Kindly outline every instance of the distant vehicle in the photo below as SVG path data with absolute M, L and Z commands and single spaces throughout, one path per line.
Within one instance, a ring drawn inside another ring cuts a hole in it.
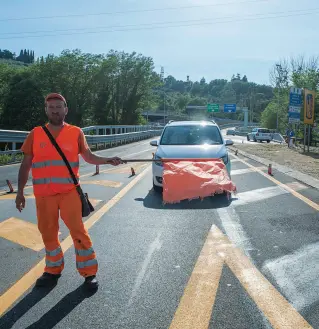
M 272 135 L 269 129 L 265 128 L 253 128 L 251 132 L 247 134 L 247 139 L 248 141 L 252 140 L 255 142 L 259 141 L 257 142 L 267 141 L 269 144 L 272 139 Z
M 203 158 L 217 158 L 222 159 L 227 169 L 229 176 L 231 171 L 231 163 L 226 146 L 233 145 L 233 140 L 228 140 L 224 141 L 220 129 L 217 124 L 210 121 L 174 121 L 165 126 L 159 140 L 154 140 L 149 143 L 153 146 L 157 146 L 157 149 L 154 155 L 154 159 L 160 161 L 154 161 L 152 167 L 153 187 L 155 192 L 162 192 L 163 183 L 162 179 L 163 173 L 163 164 L 160 160 L 163 158 L 182 158 L 186 159 Z
M 236 135 L 236 131 L 232 129 L 228 129 L 230 130 L 227 130 L 226 135 L 231 135 L 235 136 Z

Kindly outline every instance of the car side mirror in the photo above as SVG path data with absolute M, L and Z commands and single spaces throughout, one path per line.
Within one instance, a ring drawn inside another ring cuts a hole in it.
M 154 140 L 150 142 L 150 145 L 153 146 L 158 146 L 158 141 L 156 140 Z
M 230 146 L 234 144 L 235 143 L 231 140 L 226 140 L 225 144 L 226 146 Z

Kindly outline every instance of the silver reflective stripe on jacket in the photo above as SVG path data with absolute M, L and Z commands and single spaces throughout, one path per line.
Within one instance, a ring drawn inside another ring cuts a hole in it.
M 59 260 L 54 262 L 46 259 L 45 262 L 46 262 L 46 266 L 49 267 L 56 267 L 60 266 L 64 263 L 64 259 L 63 257 Z
M 62 252 L 62 248 L 60 246 L 54 250 L 50 251 L 49 252 L 46 248 L 46 255 L 48 256 L 52 256 L 52 257 L 56 256 L 60 253 Z
M 91 247 L 88 249 L 75 249 L 75 251 L 76 255 L 81 256 L 89 256 L 93 254 L 94 253 L 94 249 Z
M 91 266 L 96 265 L 98 264 L 96 259 L 91 259 L 93 260 L 90 260 L 82 262 L 76 262 L 77 269 L 83 269 L 83 268 Z
M 32 179 L 33 185 L 40 185 L 53 183 L 60 184 L 73 184 L 73 181 L 71 177 L 69 178 L 52 177 L 50 178 L 44 178 Z
M 63 160 L 46 160 L 48 161 L 36 162 L 32 164 L 32 168 L 36 169 L 48 167 L 52 166 L 56 167 L 57 166 L 65 166 L 65 164 Z M 72 169 L 73 168 L 79 167 L 79 162 L 69 162 Z

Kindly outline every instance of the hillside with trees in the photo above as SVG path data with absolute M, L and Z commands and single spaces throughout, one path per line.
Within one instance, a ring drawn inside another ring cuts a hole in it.
M 147 111 L 161 111 L 165 109 L 170 115 L 185 115 L 185 106 L 190 105 L 205 105 L 209 103 L 235 103 L 240 107 L 249 107 L 249 121 L 259 122 L 264 126 L 272 129 L 276 128 L 276 117 L 278 111 L 280 131 L 285 131 L 288 125 L 287 110 L 289 86 L 306 87 L 317 90 L 319 81 L 318 61 L 314 60 L 308 63 L 300 59 L 290 62 L 284 62 L 274 67 L 272 75 L 272 85 L 261 85 L 251 81 L 248 76 L 237 73 L 228 79 L 215 79 L 194 81 L 185 74 L 185 80 L 179 80 L 170 75 L 164 78 L 160 73 L 155 71 L 153 59 L 136 53 L 117 52 L 113 50 L 106 54 L 96 54 L 84 53 L 79 50 L 65 50 L 59 55 L 50 54 L 45 57 L 34 59 L 34 52 L 21 50 L 20 55 L 15 57 L 6 50 L 1 50 L 2 59 L 21 60 L 29 62 L 28 66 L 14 66 L 0 61 L 0 129 L 30 130 L 36 125 L 45 123 L 46 118 L 43 108 L 45 95 L 50 92 L 60 92 L 67 98 L 69 110 L 67 121 L 80 126 L 100 124 L 141 124 L 146 122 L 140 112 Z M 214 113 L 214 117 L 225 117 L 243 120 L 243 113 L 239 112 L 235 114 Z

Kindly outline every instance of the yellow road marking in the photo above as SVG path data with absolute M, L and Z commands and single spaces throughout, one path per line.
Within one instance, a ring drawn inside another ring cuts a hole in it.
M 92 180 L 88 181 L 81 181 L 81 185 L 88 184 L 99 185 L 107 187 L 110 187 L 117 188 L 123 185 L 121 182 L 110 181 L 106 180 Z
M 283 188 L 289 192 L 293 195 L 307 204 L 311 207 L 318 211 L 319 211 L 319 205 L 299 193 L 292 188 L 282 183 L 273 177 L 255 167 L 244 160 L 237 157 L 238 156 L 233 155 L 234 157 L 238 159 L 243 163 L 247 165 L 248 167 L 252 168 L 252 170 L 259 173 L 265 177 L 279 186 Z
M 169 329 L 204 329 L 208 328 L 215 299 L 222 271 L 224 260 L 218 256 L 214 246 L 212 246 L 212 233 L 210 232 L 205 243 L 191 276 L 184 292 L 184 293 Z
M 0 316 L 28 290 L 35 282 L 40 275 L 42 275 L 45 264 L 45 260 L 44 258 L 3 294 L 0 297 Z M 150 166 L 137 176 L 128 184 L 116 195 L 102 207 L 91 216 L 84 224 L 87 229 L 90 229 L 95 223 L 101 219 L 103 215 L 107 212 L 119 201 L 124 197 L 126 193 L 136 185 L 146 174 L 150 168 Z M 62 248 L 64 252 L 70 248 L 74 244 L 70 235 L 61 243 Z
M 249 259 L 240 249 L 236 248 L 224 234 L 214 225 L 213 225 L 209 233 L 196 265 L 189 281 L 169 329 L 208 329 L 210 320 L 220 279 L 223 263 L 227 264 L 230 269 L 240 282 L 257 306 L 263 313 L 274 329 L 313 329 L 310 325 L 297 311 L 275 288 L 252 263 Z
M 35 251 L 41 251 L 44 247 L 41 235 L 38 229 L 37 225 L 20 219 L 18 218 L 12 217 L 0 223 L 0 237 L 4 238 L 8 240 L 24 246 Z

